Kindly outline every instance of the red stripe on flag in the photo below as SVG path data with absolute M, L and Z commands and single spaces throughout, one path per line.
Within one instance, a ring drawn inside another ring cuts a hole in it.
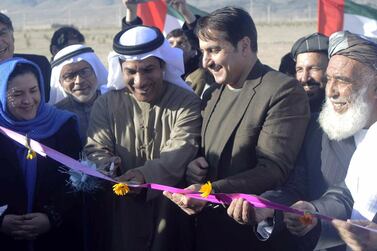
M 157 1 L 153 1 L 145 3 L 138 4 L 137 13 L 138 16 L 143 20 L 143 24 L 145 25 L 158 27 L 162 32 L 164 28 L 167 11 L 167 5 L 165 1 L 163 0 L 155 0 Z
M 318 0 L 318 32 L 322 33 L 329 36 L 334 32 L 343 30 L 344 12 L 344 0 Z

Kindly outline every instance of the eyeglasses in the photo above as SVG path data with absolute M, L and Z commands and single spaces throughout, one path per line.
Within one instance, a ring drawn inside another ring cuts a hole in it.
M 78 74 L 81 78 L 83 78 L 88 79 L 93 73 L 93 71 L 90 67 L 86 67 L 74 72 L 70 72 L 63 75 L 62 77 L 63 81 L 68 83 L 73 82 L 76 78 Z

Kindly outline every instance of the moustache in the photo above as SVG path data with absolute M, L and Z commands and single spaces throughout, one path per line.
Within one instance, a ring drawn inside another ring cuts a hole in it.
M 301 84 L 304 86 L 316 86 L 320 87 L 321 85 L 321 83 L 313 79 L 309 79 L 309 80 Z

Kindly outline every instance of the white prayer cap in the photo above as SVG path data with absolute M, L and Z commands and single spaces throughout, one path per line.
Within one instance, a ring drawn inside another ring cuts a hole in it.
M 106 89 L 107 78 L 108 72 L 105 67 L 97 56 L 94 52 L 92 48 L 86 46 L 81 44 L 74 44 L 76 45 L 71 45 L 64 48 L 57 53 L 51 63 L 52 70 L 50 83 L 51 87 L 49 104 L 55 104 L 67 96 L 61 85 L 59 80 L 62 68 L 66 65 L 71 63 L 75 63 L 79 62 L 83 60 L 90 64 L 94 71 L 97 79 L 98 86 L 97 88 L 102 90 L 103 93 Z
M 139 25 L 141 26 L 132 26 L 120 32 L 114 37 L 113 46 L 114 51 L 110 51 L 108 58 L 109 71 L 107 89 L 114 89 L 118 90 L 126 87 L 125 83 L 123 79 L 122 71 L 119 59 L 127 61 L 128 60 L 142 60 L 151 57 L 156 57 L 165 62 L 165 69 L 164 80 L 188 90 L 193 91 L 191 87 L 187 83 L 183 81 L 181 77 L 184 73 L 183 53 L 181 49 L 172 48 L 161 32 L 157 28 Z

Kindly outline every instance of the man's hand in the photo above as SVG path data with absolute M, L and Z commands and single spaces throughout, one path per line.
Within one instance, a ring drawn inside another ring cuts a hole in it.
M 316 217 L 313 217 L 313 220 L 311 224 L 307 224 L 303 223 L 300 219 L 301 216 L 296 214 L 288 213 L 284 213 L 284 221 L 288 230 L 294 235 L 299 236 L 303 236 L 307 234 L 310 231 L 317 225 L 318 221 Z M 299 201 L 294 204 L 290 207 L 304 211 L 312 212 L 316 212 L 316 210 L 314 206 L 309 202 L 303 201 Z
M 340 236 L 344 241 L 351 249 L 355 251 L 359 251 L 376 250 L 377 244 L 377 233 L 363 229 L 359 227 L 352 225 L 351 223 L 366 227 L 371 227 L 369 228 L 377 229 L 377 224 L 369 221 L 344 221 L 335 219 L 331 222 L 338 231 Z
M 187 23 L 189 24 L 193 23 L 196 19 L 194 15 L 189 9 L 187 5 L 186 0 L 166 0 L 166 3 L 170 5 L 182 15 Z
M 187 6 L 186 0 L 166 0 L 166 2 L 167 4 L 172 6 L 172 7 L 180 13 L 181 13 L 187 10 L 188 9 Z
M 126 9 L 126 22 L 131 22 L 137 18 L 137 7 L 138 3 L 142 2 L 146 2 L 145 1 L 135 0 L 122 0 L 122 2 Z
M 131 169 L 124 174 L 114 179 L 121 183 L 123 182 L 126 183 L 140 184 L 144 184 L 145 183 L 145 179 L 143 175 L 139 170 Z M 141 192 L 141 188 L 134 188 L 130 187 L 130 193 L 132 193 L 137 194 Z
M 199 157 L 190 162 L 187 167 L 186 176 L 186 180 L 188 184 L 197 184 L 204 183 L 208 172 L 208 168 L 209 166 L 207 162 L 204 157 Z
M 103 163 L 99 164 L 98 168 L 98 172 L 99 171 L 105 175 L 110 177 L 113 178 L 119 176 L 120 172 L 121 162 L 121 158 L 117 156 L 112 156 L 114 157 L 111 157 L 107 160 L 103 160 Z
M 240 198 L 233 200 L 227 210 L 228 215 L 240 224 L 247 224 L 251 225 L 253 224 L 257 224 L 264 220 L 268 218 L 272 218 L 274 214 L 274 210 L 273 209 L 263 208 L 255 208 L 247 201 L 241 198 Z
M 193 215 L 199 213 L 204 207 L 207 203 L 206 201 L 191 198 L 182 194 L 175 193 L 171 193 L 164 190 L 163 194 L 172 201 L 176 204 L 185 212 L 189 215 Z M 201 186 L 200 184 L 194 184 L 184 189 L 194 191 L 199 191 Z
M 137 4 L 145 2 L 149 2 L 145 0 L 122 0 L 123 5 L 128 9 L 131 8 L 135 10 L 136 10 L 135 5 L 137 8 Z
M 127 8 L 127 4 L 134 4 L 143 3 L 151 1 L 154 1 L 152 0 L 122 0 L 122 2 Z
M 129 182 L 137 184 L 141 184 L 145 183 L 145 180 L 143 175 L 139 170 L 131 169 L 124 174 L 116 178 L 115 179 L 120 182 Z
M 134 11 L 136 13 L 138 1 L 136 0 L 122 0 L 123 5 L 124 5 L 127 10 Z

